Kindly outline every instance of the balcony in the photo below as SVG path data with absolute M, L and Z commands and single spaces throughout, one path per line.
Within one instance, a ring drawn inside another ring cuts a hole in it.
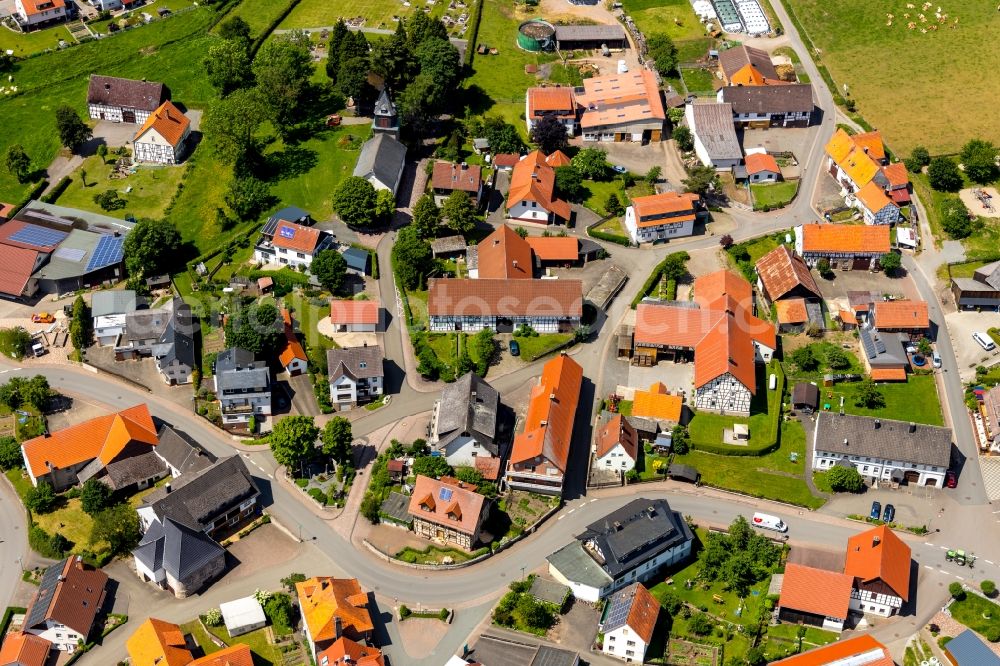
M 223 412 L 229 414 L 242 414 L 253 413 L 255 410 L 255 406 L 250 404 L 246 404 L 242 405 L 225 405 L 221 408 Z

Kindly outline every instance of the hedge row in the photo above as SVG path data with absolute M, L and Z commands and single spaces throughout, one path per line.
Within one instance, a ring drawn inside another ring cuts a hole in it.
M 779 362 L 771 361 L 765 374 L 765 381 L 769 381 L 769 375 L 773 373 L 777 378 L 776 390 L 772 392 L 767 388 L 768 394 L 769 410 L 768 414 L 772 436 L 769 440 L 758 446 L 735 446 L 712 442 L 701 442 L 691 441 L 691 448 L 708 453 L 740 457 L 757 457 L 766 455 L 776 450 L 780 445 L 780 427 L 782 412 L 782 405 L 785 387 L 785 375 Z M 771 393 L 775 394 L 774 399 L 775 404 L 771 405 Z
M 48 186 L 50 182 L 46 179 L 42 179 L 34 188 L 30 190 L 22 200 L 15 204 L 14 210 L 18 211 L 25 207 L 30 201 L 37 199 Z
M 251 46 L 249 53 L 251 60 L 255 57 L 259 49 L 271 34 L 278 26 L 292 11 L 295 7 L 299 4 L 300 0 L 290 0 L 285 8 L 261 33 L 254 41 Z
M 631 248 L 632 244 L 630 239 L 624 236 L 618 235 L 596 230 L 592 230 L 588 228 L 587 232 L 589 236 L 597 239 Z
M 65 176 L 54 186 L 50 192 L 42 196 L 40 200 L 44 203 L 50 204 L 54 204 L 73 180 L 69 176 Z
M 470 22 L 471 26 L 471 30 L 466 47 L 465 60 L 465 65 L 471 68 L 477 44 L 478 32 L 480 25 L 482 13 L 483 0 L 475 0 L 475 4 Z
M 636 294 L 631 303 L 631 307 L 634 311 L 643 298 L 650 294 L 659 282 L 666 265 L 667 259 L 672 255 L 667 255 L 660 263 L 656 265 L 643 285 L 642 289 Z M 674 297 L 676 294 L 676 283 L 674 286 Z

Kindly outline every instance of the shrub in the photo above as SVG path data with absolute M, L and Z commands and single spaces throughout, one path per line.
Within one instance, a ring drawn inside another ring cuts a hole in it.
M 948 590 L 951 596 L 956 600 L 961 600 L 965 598 L 966 594 L 964 589 L 961 583 L 957 582 L 953 582 L 949 584 Z
M 846 492 L 857 493 L 862 491 L 864 487 L 864 481 L 857 469 L 853 467 L 849 467 L 837 466 L 832 467 L 826 475 L 832 489 L 836 492 Z
M 206 625 L 214 627 L 220 626 L 222 624 L 223 620 L 221 612 L 217 607 L 207 610 L 203 618 Z
M 307 492 L 313 499 L 323 506 L 326 506 L 327 501 L 325 493 L 321 490 L 317 488 L 310 488 Z
M 984 580 L 981 584 L 981 589 L 984 595 L 992 599 L 997 596 L 997 587 L 994 581 L 988 580 Z
M 405 605 L 400 605 L 399 610 L 399 614 L 402 619 L 408 618 L 413 612 Z
M 56 501 L 56 497 L 52 485 L 46 481 L 40 481 L 37 486 L 28 490 L 24 498 L 24 504 L 31 512 L 43 514 L 47 513 L 53 509 Z
M 944 649 L 947 644 L 953 639 L 949 636 L 942 636 L 938 638 L 938 644 L 941 649 Z
M 1000 641 L 1000 626 L 995 624 L 986 629 L 984 633 L 985 638 L 989 641 L 995 643 Z
M 704 613 L 699 613 L 692 616 L 688 621 L 688 627 L 691 632 L 699 636 L 704 636 L 708 635 L 712 632 L 714 624 L 710 618 Z

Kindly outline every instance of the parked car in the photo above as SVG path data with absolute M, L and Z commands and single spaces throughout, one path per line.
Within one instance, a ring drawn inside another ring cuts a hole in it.
M 520 355 L 520 350 L 519 343 L 515 341 L 511 341 L 509 345 L 509 349 L 511 356 L 516 357 Z
M 878 520 L 881 515 L 881 504 L 877 501 L 873 501 L 871 508 L 870 515 L 870 520 Z
M 41 312 L 39 313 L 34 313 L 31 318 L 33 323 L 51 323 L 55 321 L 54 315 L 46 312 Z
M 957 484 L 957 477 L 954 471 L 947 471 L 945 479 L 945 486 L 948 488 L 956 488 Z
M 884 509 L 882 516 L 883 522 L 887 523 L 891 523 L 894 521 L 895 513 L 895 509 L 893 504 L 887 504 Z
M 628 171 L 625 167 L 618 165 L 612 165 L 611 167 L 613 171 L 619 174 L 624 174 Z
M 932 354 L 932 364 L 934 368 L 942 368 L 942 361 L 939 353 L 935 350 Z

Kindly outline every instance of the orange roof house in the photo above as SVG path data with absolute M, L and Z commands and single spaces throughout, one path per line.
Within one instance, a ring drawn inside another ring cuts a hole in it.
M 909 594 L 911 550 L 889 527 L 882 525 L 855 535 L 848 540 L 845 574 L 853 577 L 856 590 L 860 593 L 880 594 L 894 596 L 905 602 Z
M 320 241 L 320 230 L 286 221 L 280 221 L 275 230 L 272 243 L 276 247 L 309 254 L 313 253 Z
M 562 220 L 569 220 L 571 213 L 570 205 L 565 201 L 555 196 L 555 173 L 553 168 L 546 163 L 546 157 L 537 149 L 521 159 L 513 168 L 506 206 L 508 217 L 527 222 L 537 222 L 545 224 Z
M 699 194 L 691 193 L 682 193 L 667 192 L 659 194 L 632 198 L 632 205 L 636 218 L 637 226 L 641 228 L 679 222 L 693 221 L 695 217 L 695 206 L 700 200 Z
M 164 102 L 153 112 L 149 116 L 146 121 L 133 138 L 133 143 L 156 142 L 149 132 L 154 132 L 171 147 L 178 147 L 190 133 L 190 120 L 169 100 Z
M 284 369 L 294 375 L 299 374 L 307 368 L 308 358 L 294 331 L 291 315 L 287 309 L 282 308 L 281 313 L 284 323 L 283 327 L 285 339 L 285 344 L 279 355 L 279 361 Z
M 532 388 L 523 432 L 515 436 L 507 470 L 508 486 L 551 494 L 561 494 L 563 478 L 567 468 L 575 419 L 583 377 L 582 367 L 570 357 L 563 353 L 545 363 L 539 383 Z
M 326 649 L 342 636 L 355 640 L 365 640 L 370 637 L 373 627 L 368 604 L 368 594 L 363 591 L 357 579 L 341 579 L 323 576 L 296 583 L 298 600 L 308 641 L 315 657 L 316 653 Z
M 579 260 L 579 240 L 573 237 L 543 236 L 530 236 L 525 239 L 539 262 L 561 262 L 571 263 Z
M 596 447 L 595 458 L 599 460 L 604 458 L 620 446 L 628 458 L 634 463 L 638 457 L 638 446 L 639 440 L 637 432 L 623 415 L 617 413 L 597 431 L 595 443 Z
M 887 196 L 884 189 L 873 180 L 863 186 L 855 195 L 857 200 L 863 207 L 864 220 L 869 224 L 896 222 L 899 217 L 899 206 Z
M 253 654 L 248 644 L 235 644 L 202 657 L 194 661 L 190 662 L 189 666 L 253 666 L 254 662 L 253 658 Z
M 723 81 L 725 85 L 736 86 L 755 86 L 785 83 L 779 79 L 775 68 L 767 52 L 761 49 L 741 45 L 721 52 L 718 57 L 719 67 L 723 75 Z
M 805 300 L 801 298 L 792 298 L 779 301 L 775 303 L 778 325 L 793 326 L 808 322 L 808 313 Z
M 441 161 L 434 162 L 431 180 L 431 186 L 437 195 L 446 196 L 455 191 L 462 191 L 471 195 L 474 200 L 478 201 L 482 186 L 481 171 L 481 166 L 477 165 L 459 164 Z
M 662 422 L 680 423 L 683 406 L 683 399 L 678 395 L 671 395 L 664 384 L 657 382 L 650 386 L 649 390 L 636 390 L 633 399 L 632 414 L 637 417 L 647 418 Z
M 65 0 L 21 0 L 20 4 L 24 11 L 25 16 L 30 22 L 30 17 L 42 14 L 42 13 L 60 9 L 65 10 Z M 54 16 L 64 16 L 63 12 L 57 12 Z
M 479 542 L 479 532 L 488 512 L 488 506 L 483 495 L 476 493 L 474 488 L 466 487 L 455 479 L 453 484 L 418 474 L 407 510 L 414 522 L 414 531 L 419 535 L 431 537 L 444 535 L 445 540 L 457 543 L 470 549 Z M 452 538 L 451 531 L 460 533 L 465 538 Z
M 624 73 L 588 78 L 583 81 L 584 92 L 576 94 L 576 103 L 583 109 L 580 124 L 585 135 L 602 135 L 615 134 L 632 135 L 632 139 L 637 140 L 634 135 L 648 133 L 652 140 L 659 140 L 666 114 L 656 75 L 648 69 L 639 69 Z
M 58 491 L 79 482 L 78 473 L 95 460 L 100 460 L 93 475 L 97 476 L 102 468 L 116 461 L 150 452 L 159 443 L 157 432 L 146 405 L 141 404 L 117 413 L 99 417 L 24 442 L 21 447 L 29 475 L 36 486 L 39 480 L 48 480 Z
M 385 666 L 385 660 L 380 650 L 376 648 L 362 645 L 349 639 L 342 637 L 336 641 L 328 648 L 317 655 L 317 663 L 327 666 Z
M 0 666 L 45 666 L 52 643 L 46 639 L 29 633 L 11 633 L 7 634 L 0 649 Z M 165 663 L 164 666 L 174 666 Z
M 503 224 L 476 246 L 477 266 L 477 277 L 491 279 L 533 279 L 532 249 L 527 240 L 523 238 L 509 225 Z
M 863 634 L 850 638 L 841 640 L 779 661 L 773 662 L 771 666 L 830 666 L 850 663 L 862 666 L 894 666 L 895 664 L 888 649 L 870 634 Z
M 496 317 L 513 318 L 530 321 L 538 318 L 564 320 L 577 323 L 582 315 L 583 303 L 582 282 L 578 280 L 450 279 L 428 279 L 428 312 L 432 329 L 440 330 L 439 325 L 451 325 L 453 330 L 456 317 L 483 317 L 488 320 Z M 493 322 L 487 321 L 487 325 L 493 326 Z M 535 323 L 536 330 L 540 324 Z
M 141 624 L 129 638 L 126 645 L 130 660 L 130 666 L 187 666 L 193 659 L 192 653 L 187 649 L 184 635 L 178 625 L 151 617 Z
M 908 171 L 903 162 L 896 162 L 883 167 L 882 171 L 888 182 L 888 186 L 890 190 L 901 188 L 907 188 L 910 182 Z
M 539 120 L 546 116 L 551 116 L 564 121 L 575 121 L 577 105 L 573 88 L 568 86 L 555 86 L 553 87 L 535 87 L 527 89 L 527 118 L 530 124 Z
M 825 148 L 828 158 L 827 167 L 842 186 L 850 192 L 857 192 L 871 183 L 884 193 L 889 192 L 891 200 L 898 204 L 909 202 L 909 178 L 907 170 L 902 163 L 888 164 L 885 148 L 880 133 L 876 131 L 850 135 L 842 129 L 838 129 Z M 863 204 L 869 208 L 882 200 L 869 193 L 865 197 L 869 200 Z
M 756 364 L 758 360 L 768 362 L 776 347 L 776 334 L 773 326 L 752 314 L 753 300 L 752 287 L 743 278 L 729 271 L 723 270 L 697 278 L 694 284 L 694 307 L 684 304 L 644 301 L 637 306 L 634 336 L 634 354 L 658 355 L 661 350 L 694 350 L 696 406 L 703 409 L 722 409 L 748 414 L 750 397 L 756 393 Z M 739 400 L 730 405 L 731 390 L 739 393 Z M 744 390 L 738 390 L 729 380 L 735 381 Z
M 781 172 L 779 165 L 773 156 L 767 153 L 750 153 L 745 156 L 745 165 L 747 174 L 751 176 L 763 173 L 770 172 L 780 176 Z
M 335 325 L 378 325 L 380 318 L 380 302 L 370 300 L 362 301 L 350 299 L 331 299 L 330 306 L 330 314 L 331 322 Z
M 794 297 L 817 299 L 821 298 L 821 292 L 808 267 L 803 260 L 786 246 L 780 245 L 757 261 L 755 267 L 758 277 L 758 285 L 766 298 L 772 302 L 783 298 Z
M 571 164 L 571 160 L 565 153 L 560 150 L 557 150 L 546 157 L 546 163 L 550 166 L 554 168 L 570 166 Z
M 791 563 L 786 566 L 782 584 L 779 603 L 780 613 L 786 621 L 795 622 L 806 620 L 810 624 L 817 624 L 828 629 L 842 630 L 844 622 L 848 617 L 853 583 L 853 578 L 846 574 Z
M 642 583 L 637 582 L 613 593 L 608 599 L 609 609 L 600 628 L 605 637 L 605 653 L 615 655 L 614 648 L 615 644 L 621 646 L 624 640 L 628 646 L 637 648 L 636 661 L 645 662 L 645 651 L 651 642 L 661 608 L 659 603 Z
M 930 324 L 927 302 L 922 301 L 900 300 L 896 301 L 876 301 L 873 306 L 872 317 L 877 330 L 884 332 L 900 332 L 921 333 L 927 330 Z
M 878 257 L 891 251 L 890 228 L 886 225 L 850 225 L 844 224 L 810 223 L 795 228 L 796 244 L 796 251 L 809 264 L 821 258 L 838 259 Z

